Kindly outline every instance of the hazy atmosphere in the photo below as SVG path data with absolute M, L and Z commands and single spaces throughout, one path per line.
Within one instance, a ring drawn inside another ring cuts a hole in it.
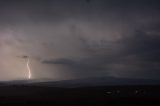
M 28 79 L 28 64 L 32 74 L 31 79 L 49 79 L 58 80 L 77 79 L 93 77 L 113 77 L 120 78 L 153 79 L 160 80 L 160 6 L 159 8 L 160 2 L 155 0 L 88 0 L 24 0 L 2 0 L 0 3 L 0 81 L 9 80 Z M 27 65 L 27 59 L 31 60 Z

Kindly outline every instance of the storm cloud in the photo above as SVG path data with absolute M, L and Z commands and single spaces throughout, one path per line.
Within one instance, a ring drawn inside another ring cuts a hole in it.
M 0 21 L 0 51 L 0 66 L 2 67 L 0 71 L 0 76 L 2 80 L 24 78 L 25 76 L 25 60 L 16 57 L 28 56 L 31 60 L 31 67 L 34 78 L 49 78 L 59 80 L 75 78 L 98 77 L 106 76 L 134 78 L 138 78 L 159 79 L 160 71 L 159 72 L 160 66 L 159 64 L 160 60 L 160 20 L 159 9 L 160 2 L 155 0 L 135 1 L 137 0 L 123 0 L 119 1 L 113 0 L 56 0 L 46 0 L 24 1 L 17 0 L 13 1 L 9 0 L 5 0 L 0 2 L 0 12 L 1 16 Z
M 140 31 L 135 31 L 132 35 L 124 37 L 115 42 L 115 45 L 119 45 L 114 48 L 112 46 L 112 50 L 108 50 L 108 49 L 107 45 L 102 48 L 101 49 L 102 45 L 98 48 L 93 48 L 89 47 L 87 48 L 91 50 L 90 55 L 86 58 L 76 61 L 69 59 L 61 59 L 45 60 L 41 63 L 48 64 L 60 64 L 68 67 L 65 69 L 72 72 L 77 77 L 81 76 L 82 77 L 86 77 L 94 75 L 98 75 L 102 76 L 109 75 L 119 77 L 131 77 L 135 78 L 135 74 L 137 78 L 149 78 L 153 76 L 158 79 L 160 73 L 159 68 L 160 70 L 159 64 L 160 58 L 159 54 L 160 52 L 159 48 L 160 42 L 159 34 L 151 34 L 146 32 Z M 120 48 L 117 47 L 120 46 Z M 110 52 L 112 53 L 107 53 Z

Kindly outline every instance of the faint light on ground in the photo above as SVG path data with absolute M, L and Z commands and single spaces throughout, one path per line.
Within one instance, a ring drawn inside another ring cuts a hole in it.
M 110 91 L 105 92 L 109 95 L 113 93 Z

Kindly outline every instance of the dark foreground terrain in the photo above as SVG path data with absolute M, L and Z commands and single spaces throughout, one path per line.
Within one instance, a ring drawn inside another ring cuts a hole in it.
M 15 85 L 6 85 L 4 86 L 0 86 L 0 105 L 38 105 L 36 106 L 40 105 L 47 106 L 45 105 L 62 106 L 113 106 L 123 106 L 152 105 L 160 105 L 160 86 L 112 86 L 108 86 L 88 87 L 68 88 L 60 88 L 43 86 Z

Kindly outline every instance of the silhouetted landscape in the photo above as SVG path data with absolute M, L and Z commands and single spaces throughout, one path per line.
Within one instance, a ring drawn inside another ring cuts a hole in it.
M 97 78 L 100 80 L 104 79 L 103 86 L 98 84 L 94 84 L 96 85 L 91 84 L 92 81 L 86 81 L 85 85 L 82 86 L 84 80 L 78 80 L 80 81 L 76 83 L 79 84 L 81 83 L 81 86 L 74 85 L 74 80 L 63 81 L 55 82 L 49 81 L 51 82 L 34 82 L 34 80 L 30 81 L 14 81 L 2 83 L 1 81 L 0 92 L 0 104 L 5 105 L 40 105 L 47 106 L 45 105 L 64 106 L 96 106 L 119 105 L 117 106 L 124 105 L 132 105 L 137 105 L 156 104 L 160 104 L 159 99 L 160 101 L 160 86 L 152 84 L 153 85 L 138 85 L 132 84 L 135 80 L 129 80 L 133 82 L 126 81 L 131 84 L 130 85 L 123 85 L 112 85 L 105 85 L 105 78 Z M 121 81 L 118 81 L 119 83 L 120 84 Z M 112 79 L 110 78 L 106 78 L 107 79 Z M 98 81 L 95 77 L 96 81 Z M 23 84 L 21 83 L 19 82 L 23 82 Z

